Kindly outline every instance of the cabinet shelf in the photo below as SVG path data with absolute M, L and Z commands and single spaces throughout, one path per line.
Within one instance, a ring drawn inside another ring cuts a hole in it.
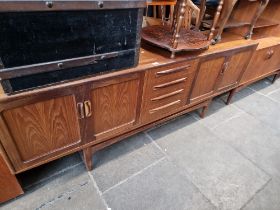
M 268 27 L 280 25 L 278 23 L 264 18 L 259 18 L 254 28 L 254 29 L 258 29 Z
M 225 29 L 234 28 L 246 26 L 250 25 L 250 23 L 248 22 L 239 21 L 232 18 L 230 19 L 229 19 L 224 28 Z M 203 23 L 204 27 L 209 28 L 212 26 L 213 20 L 207 20 L 203 21 Z

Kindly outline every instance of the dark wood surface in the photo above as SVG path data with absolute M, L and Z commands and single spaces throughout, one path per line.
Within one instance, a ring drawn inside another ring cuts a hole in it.
M 204 34 L 199 32 L 182 28 L 179 33 L 180 37 L 178 41 L 178 45 L 175 49 L 172 45 L 171 41 L 173 37 L 173 32 L 170 26 L 163 26 L 157 25 L 159 26 L 150 26 L 142 29 L 142 39 L 146 41 L 159 47 L 161 47 L 173 52 L 187 51 L 191 51 L 202 50 L 207 49 L 210 44 L 210 43 L 207 38 Z

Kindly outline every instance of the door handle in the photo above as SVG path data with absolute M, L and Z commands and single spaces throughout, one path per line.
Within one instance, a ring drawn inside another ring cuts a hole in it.
M 271 59 L 274 54 L 274 51 L 272 50 L 270 50 L 267 52 L 266 59 L 267 60 Z
M 91 117 L 92 113 L 92 108 L 91 103 L 88 99 L 87 101 L 84 101 L 84 107 L 85 117 Z
M 229 63 L 230 62 L 225 62 L 223 65 L 221 72 L 221 74 L 224 74 L 227 69 L 228 69 Z
M 85 118 L 84 108 L 84 104 L 80 102 L 78 103 L 77 104 L 77 108 L 79 119 L 81 119 Z

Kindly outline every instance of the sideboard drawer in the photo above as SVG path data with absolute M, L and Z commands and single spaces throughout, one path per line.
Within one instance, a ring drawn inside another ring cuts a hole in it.
M 164 117 L 175 112 L 182 107 L 186 105 L 187 101 L 187 97 L 189 93 L 194 76 L 197 65 L 197 61 L 196 60 L 192 61 L 184 62 L 179 65 L 173 65 L 162 67 L 146 72 L 145 78 L 145 82 L 143 98 L 142 106 L 141 117 L 142 122 L 148 122 L 156 120 Z
M 241 80 L 241 83 L 245 84 L 245 83 L 256 80 L 275 71 L 280 69 L 280 58 L 279 60 L 280 54 L 280 44 L 275 46 L 274 46 L 257 50 L 254 54 L 248 67 L 243 76 Z

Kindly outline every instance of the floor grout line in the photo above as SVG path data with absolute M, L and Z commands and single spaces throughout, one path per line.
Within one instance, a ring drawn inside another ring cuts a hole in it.
M 242 112 L 241 112 L 237 114 L 236 114 L 233 116 L 219 123 L 218 123 L 214 126 L 208 129 L 213 130 L 224 124 L 229 122 L 234 119 L 238 118 L 247 113 L 244 111 Z
M 268 93 L 267 96 L 269 96 L 274 93 L 280 91 L 280 88 L 276 89 Z
M 156 165 L 165 159 L 167 158 L 165 156 L 163 157 L 158 160 L 147 166 L 141 170 L 133 174 L 127 178 L 119 182 L 113 186 L 109 188 L 102 193 L 103 195 L 105 194 L 111 190 L 119 186 L 133 178 L 137 176 L 143 172 Z
M 250 87 L 245 87 L 247 88 L 255 93 L 256 93 L 267 98 L 268 99 L 269 99 L 274 102 L 279 103 L 280 103 L 280 102 L 272 98 L 268 95 L 262 93 L 258 91 L 253 89 Z
M 259 193 L 271 182 L 272 178 L 270 178 L 261 188 L 256 191 L 252 197 L 248 199 L 248 201 L 244 203 L 244 205 L 239 209 L 242 210 L 255 198 L 255 196 Z
M 164 151 L 162 149 L 151 136 L 147 133 L 147 134 L 145 133 L 150 140 L 152 140 L 153 143 L 154 141 L 154 143 L 166 156 L 175 166 L 181 169 L 182 169 L 183 173 L 188 177 L 186 177 L 191 184 L 192 184 L 194 188 L 198 190 L 199 194 L 200 192 L 202 196 L 211 204 L 217 209 L 218 207 L 211 201 L 212 200 L 208 198 L 199 188 L 188 176 L 192 176 L 180 166 L 179 167 L 170 156 Z
M 147 132 L 144 132 L 145 135 L 152 143 L 154 145 L 166 156 L 167 156 L 167 154 L 155 141 Z
M 86 172 L 88 173 L 88 175 L 90 178 L 93 184 L 93 185 L 101 199 L 104 205 L 107 209 L 108 210 L 112 209 L 110 208 L 109 207 L 104 197 L 103 196 L 103 195 L 94 179 L 94 178 L 90 171 Z

